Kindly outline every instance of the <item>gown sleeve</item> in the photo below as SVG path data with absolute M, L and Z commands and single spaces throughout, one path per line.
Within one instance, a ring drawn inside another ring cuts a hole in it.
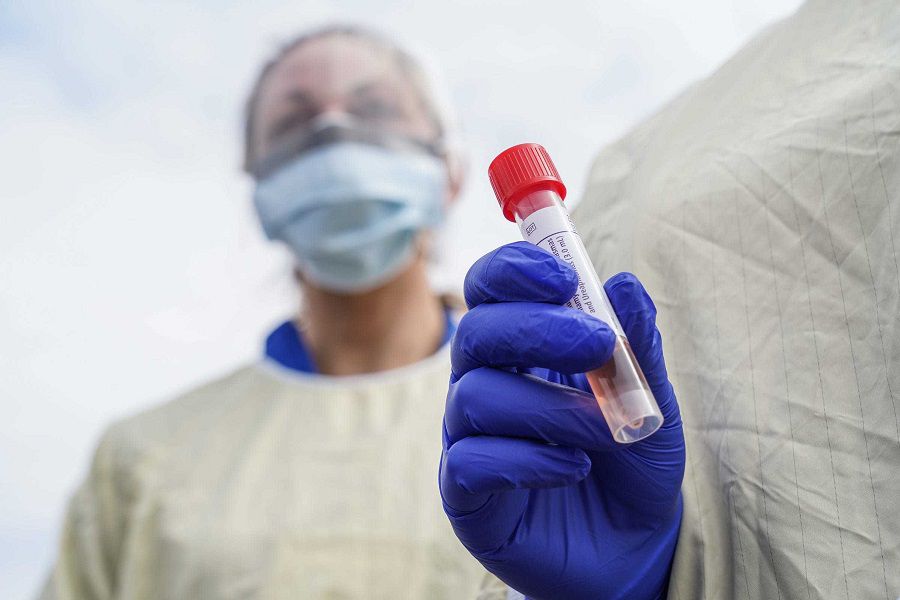
M 124 539 L 125 519 L 125 504 L 121 478 L 116 476 L 116 453 L 112 434 L 106 433 L 98 444 L 88 475 L 70 501 L 63 526 L 56 562 L 38 596 L 38 600 L 107 600 L 113 598 L 116 585 L 117 559 Z

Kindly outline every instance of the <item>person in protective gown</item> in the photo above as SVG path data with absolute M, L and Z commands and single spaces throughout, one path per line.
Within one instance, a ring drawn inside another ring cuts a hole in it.
M 447 343 L 455 325 L 449 306 L 429 288 L 426 278 L 427 233 L 438 225 L 460 186 L 460 163 L 447 142 L 451 127 L 419 63 L 393 43 L 362 29 L 333 27 L 296 38 L 264 68 L 250 96 L 246 118 L 246 167 L 256 180 L 254 203 L 266 235 L 289 246 L 296 259 L 303 309 L 267 336 L 264 358 L 160 406 L 113 424 L 102 436 L 88 476 L 70 502 L 55 565 L 41 593 L 42 600 L 289 599 L 303 598 L 442 599 L 475 598 L 484 571 L 456 541 L 442 511 L 436 484 L 441 416 L 449 369 Z
M 669 376 L 679 395 L 687 447 L 681 527 L 668 584 L 669 600 L 900 598 L 900 188 L 900 5 L 894 0 L 809 0 L 792 16 L 767 28 L 709 77 L 691 87 L 619 141 L 602 151 L 593 165 L 584 199 L 572 216 L 602 277 L 627 268 L 637 274 L 654 297 L 665 341 Z M 481 600 L 520 597 L 496 579 L 482 590 Z

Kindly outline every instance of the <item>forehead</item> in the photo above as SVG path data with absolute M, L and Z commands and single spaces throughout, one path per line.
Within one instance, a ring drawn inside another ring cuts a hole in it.
M 277 108 L 295 92 L 300 91 L 316 100 L 320 105 L 338 101 L 362 86 L 375 84 L 415 100 L 416 92 L 409 78 L 404 72 L 394 52 L 371 40 L 345 34 L 336 33 L 308 41 L 287 53 L 267 75 L 260 89 L 257 117 Z

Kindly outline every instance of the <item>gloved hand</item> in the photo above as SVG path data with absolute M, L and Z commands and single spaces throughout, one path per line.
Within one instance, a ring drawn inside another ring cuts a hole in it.
M 577 274 L 566 264 L 536 246 L 520 241 L 501 247 L 478 260 L 466 275 L 465 294 L 470 310 L 462 319 L 452 344 L 452 370 L 444 420 L 440 485 L 444 508 L 460 541 L 487 569 L 528 598 L 547 600 L 660 598 L 665 592 L 682 513 L 680 489 L 684 471 L 685 448 L 679 409 L 665 368 L 660 335 L 655 325 L 656 308 L 634 275 L 620 273 L 604 286 L 663 414 L 665 424 L 652 436 L 627 446 L 615 443 L 582 372 L 601 366 L 612 354 L 615 334 L 601 320 L 562 305 L 576 293 Z

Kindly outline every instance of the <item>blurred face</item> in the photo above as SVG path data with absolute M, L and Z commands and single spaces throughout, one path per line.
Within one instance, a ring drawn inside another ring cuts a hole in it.
M 272 70 L 263 82 L 254 118 L 251 154 L 255 159 L 261 159 L 285 137 L 302 130 L 316 117 L 325 113 L 346 113 L 366 124 L 390 133 L 400 134 L 427 141 L 435 140 L 438 132 L 414 86 L 391 54 L 366 40 L 335 34 L 307 42 L 286 55 Z
M 440 132 L 419 91 L 393 53 L 364 38 L 336 33 L 306 41 L 285 55 L 267 73 L 258 91 L 248 147 L 248 166 L 257 178 L 253 203 L 268 238 L 284 242 L 293 253 L 303 281 L 318 288 L 344 294 L 361 293 L 385 284 L 411 265 L 423 262 L 427 232 L 442 222 L 445 208 L 458 189 L 448 160 L 407 141 L 435 142 Z M 333 121 L 346 123 L 347 141 L 329 140 L 311 147 L 294 146 L 312 134 L 327 132 L 318 118 L 327 115 L 350 117 Z

